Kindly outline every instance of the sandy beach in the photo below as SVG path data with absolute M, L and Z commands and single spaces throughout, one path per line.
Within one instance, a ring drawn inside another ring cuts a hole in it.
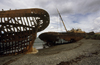
M 36 54 L 21 54 L 13 56 L 10 56 L 0 57 L 0 65 L 100 65 L 100 61 L 99 63 L 100 59 L 100 40 L 87 39 L 83 39 L 79 41 L 78 42 L 66 44 L 54 46 L 46 49 L 41 49 L 37 51 L 40 51 Z

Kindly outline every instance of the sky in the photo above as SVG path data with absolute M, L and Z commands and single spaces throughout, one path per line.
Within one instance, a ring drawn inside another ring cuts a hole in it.
M 67 29 L 67 30 L 71 30 L 73 28 L 77 29 L 78 28 L 79 28 L 86 32 L 90 32 L 92 31 L 96 32 L 100 32 L 100 0 L 0 0 L 0 10 L 1 8 L 0 12 L 3 8 L 5 10 L 13 9 L 11 10 L 16 9 L 21 9 L 36 8 L 40 8 L 45 10 L 49 13 L 50 17 L 50 23 L 48 27 L 44 30 L 43 31 L 38 33 L 38 35 L 44 32 L 51 32 L 49 31 L 58 32 L 63 32 L 61 31 L 65 32 L 64 26 L 63 25 L 59 17 L 57 10 L 58 9 L 61 15 Z

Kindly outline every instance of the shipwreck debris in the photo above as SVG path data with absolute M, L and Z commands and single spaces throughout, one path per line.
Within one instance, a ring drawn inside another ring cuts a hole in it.
M 44 45 L 51 46 L 58 45 L 58 43 L 55 43 L 60 40 L 64 40 L 69 42 L 73 42 L 77 41 L 81 39 L 86 35 L 84 31 L 81 31 L 81 29 L 76 30 L 78 31 L 71 30 L 73 31 L 68 31 L 66 27 L 60 14 L 58 10 L 57 8 L 57 11 L 62 22 L 66 32 L 46 32 L 39 35 L 39 38 L 47 43 Z M 62 44 L 62 43 L 65 44 L 64 42 L 59 43 Z
M 0 11 L 0 56 L 5 55 L 19 54 L 22 53 L 32 52 L 33 44 L 37 34 L 37 32 L 44 30 L 49 24 L 49 15 L 45 10 L 37 8 L 33 8 L 31 9 L 24 9 L 14 10 Z

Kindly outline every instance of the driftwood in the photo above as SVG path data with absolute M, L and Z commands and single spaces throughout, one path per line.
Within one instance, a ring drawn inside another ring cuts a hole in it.
M 37 33 L 38 32 L 44 30 L 49 24 L 49 15 L 45 10 L 36 8 L 32 8 L 34 9 L 23 9 L 15 10 L 11 10 L 3 11 L 5 10 L 0 11 L 0 56 L 3 55 L 19 54 L 20 53 L 27 53 L 32 51 L 34 41 L 36 37 Z

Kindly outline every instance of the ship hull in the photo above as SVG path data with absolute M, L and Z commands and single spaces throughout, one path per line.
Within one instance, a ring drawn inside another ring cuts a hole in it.
M 35 38 L 36 40 L 37 32 L 44 30 L 49 24 L 49 15 L 45 10 L 36 8 L 32 8 L 34 9 L 26 9 L 12 10 L 4 11 L 0 11 L 0 56 L 5 55 L 10 55 L 23 53 L 27 53 L 32 52 L 34 42 Z
M 62 40 L 68 41 L 66 43 L 79 41 L 80 40 L 86 35 L 85 33 L 81 33 L 67 32 L 45 32 L 47 33 L 43 33 L 39 35 L 39 38 L 45 42 L 46 42 L 46 45 L 52 46 L 60 44 L 66 44 L 61 41 L 60 43 L 55 43 L 58 41 L 64 39 Z

